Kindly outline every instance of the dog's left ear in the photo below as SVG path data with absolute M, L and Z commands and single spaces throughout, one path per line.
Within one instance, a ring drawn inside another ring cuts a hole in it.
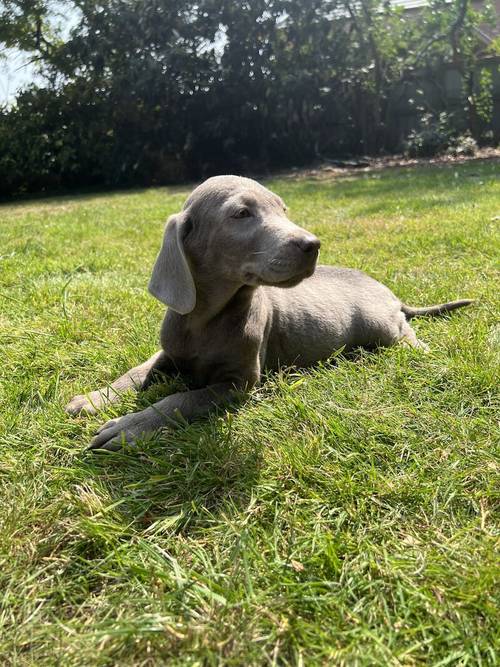
M 183 315 L 189 313 L 194 309 L 196 302 L 196 292 L 193 279 L 185 252 L 183 240 L 189 223 L 188 213 L 184 211 L 169 218 L 165 230 L 162 246 L 154 265 L 148 288 L 151 294 L 170 308 L 178 313 Z

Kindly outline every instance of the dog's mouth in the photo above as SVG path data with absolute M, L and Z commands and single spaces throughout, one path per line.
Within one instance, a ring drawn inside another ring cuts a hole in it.
M 304 261 L 295 263 L 276 257 L 266 264 L 264 271 L 258 270 L 261 268 L 248 266 L 248 270 L 244 272 L 244 279 L 247 285 L 257 285 L 281 287 L 292 287 L 298 284 L 303 280 L 311 276 L 315 271 L 318 255 L 318 253 Z
M 276 276 L 276 278 L 272 278 L 268 277 L 264 278 L 260 277 L 256 279 L 260 285 L 267 286 L 271 286 L 284 288 L 293 287 L 297 285 L 305 279 L 313 275 L 316 264 L 306 270 L 303 270 L 291 276 L 289 274 L 285 277 Z

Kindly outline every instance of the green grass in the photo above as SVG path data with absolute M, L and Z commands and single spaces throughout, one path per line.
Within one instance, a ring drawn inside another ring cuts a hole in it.
M 141 447 L 142 455 L 89 455 L 83 451 L 98 423 L 115 414 L 112 409 L 98 418 L 69 418 L 62 408 L 72 395 L 103 385 L 156 351 L 162 308 L 145 290 L 166 215 L 178 210 L 189 188 L 58 198 L 0 206 L 0 640 L 0 663 L 8 665 L 439 665 L 497 665 L 500 659 L 499 632 L 498 490 L 500 468 L 496 422 L 500 326 L 498 319 L 498 230 L 500 210 L 500 163 L 469 163 L 458 166 L 393 170 L 335 181 L 273 180 L 267 183 L 289 203 L 291 217 L 322 239 L 322 262 L 362 268 L 390 286 L 405 301 L 416 306 L 462 297 L 476 297 L 479 303 L 446 319 L 416 321 L 417 334 L 432 347 L 428 356 L 402 347 L 327 363 L 314 370 L 273 375 L 240 408 L 159 437 Z M 172 382 L 139 398 L 141 405 L 176 386 Z M 116 410 L 120 414 L 129 410 L 137 399 L 130 395 Z

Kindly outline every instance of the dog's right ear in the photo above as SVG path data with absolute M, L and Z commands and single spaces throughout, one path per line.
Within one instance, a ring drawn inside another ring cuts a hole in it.
M 182 212 L 169 218 L 165 230 L 162 246 L 154 265 L 148 288 L 151 294 L 170 308 L 182 315 L 189 313 L 194 309 L 196 301 L 196 292 L 193 279 L 185 252 L 183 240 L 189 222 L 187 212 Z

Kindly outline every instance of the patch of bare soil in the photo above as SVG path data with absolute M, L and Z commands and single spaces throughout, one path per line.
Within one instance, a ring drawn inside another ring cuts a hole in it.
M 309 168 L 292 168 L 274 175 L 280 178 L 295 180 L 313 179 L 322 180 L 329 180 L 337 177 L 358 175 L 358 174 L 375 172 L 390 168 L 403 168 L 428 165 L 437 165 L 450 166 L 467 162 L 500 161 L 500 147 L 498 148 L 483 148 L 478 150 L 474 156 L 461 156 L 457 157 L 445 155 L 431 158 L 407 158 L 402 155 L 396 155 L 381 157 L 366 157 L 349 160 L 329 160 L 320 162 Z

